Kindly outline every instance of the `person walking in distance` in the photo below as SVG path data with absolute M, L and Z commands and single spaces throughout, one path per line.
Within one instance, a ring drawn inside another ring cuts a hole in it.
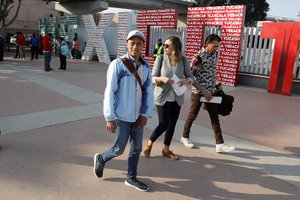
M 142 149 L 143 133 L 143 128 L 146 124 L 148 119 L 151 115 L 154 103 L 153 100 L 153 96 L 150 66 L 141 55 L 141 53 L 145 43 L 145 37 L 143 33 L 137 30 L 132 30 L 127 37 L 127 47 L 128 53 L 121 57 L 112 61 L 107 70 L 107 83 L 104 95 L 103 106 L 103 111 L 106 122 L 106 130 L 110 133 L 114 134 L 115 142 L 113 146 L 102 153 L 96 153 L 94 156 L 94 172 L 96 177 L 101 178 L 103 174 L 104 167 L 107 162 L 123 153 L 127 143 L 130 141 L 130 148 L 128 160 L 128 168 L 125 183 L 127 186 L 131 186 L 141 191 L 149 191 L 149 186 L 137 179 L 137 170 L 140 153 Z
M 189 139 L 191 127 L 198 114 L 200 109 L 203 102 L 200 102 L 200 99 L 203 95 L 206 99 L 212 97 L 217 91 L 216 85 L 218 85 L 218 89 L 222 89 L 216 77 L 217 55 L 216 53 L 220 45 L 221 39 L 218 35 L 214 34 L 210 34 L 205 40 L 204 46 L 198 53 L 192 62 L 192 66 L 197 83 L 202 86 L 203 90 L 200 91 L 194 87 L 192 88 L 191 99 L 191 104 L 190 108 L 189 113 L 186 119 L 182 136 L 180 140 L 184 145 L 189 148 L 193 148 L 194 144 Z M 216 142 L 216 152 L 220 153 L 223 152 L 231 152 L 235 150 L 235 147 L 232 147 L 225 144 L 223 138 L 219 120 L 219 116 L 217 110 L 217 104 L 213 103 L 205 103 L 206 108 L 210 117 L 211 122 Z

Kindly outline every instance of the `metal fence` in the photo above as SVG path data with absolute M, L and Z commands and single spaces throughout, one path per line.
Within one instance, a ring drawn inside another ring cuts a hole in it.
M 261 27 L 245 27 L 243 37 L 242 49 L 241 56 L 239 72 L 245 74 L 257 76 L 270 76 L 271 69 L 274 49 L 275 41 L 274 39 L 262 39 L 260 36 L 261 31 Z M 186 27 L 179 27 L 175 30 L 171 30 L 163 29 L 160 27 L 151 27 L 150 32 L 150 41 L 149 52 L 153 52 L 155 43 L 159 37 L 164 41 L 168 37 L 172 35 L 176 35 L 183 41 L 185 41 L 186 35 Z M 212 33 L 217 33 L 215 34 L 221 35 L 222 30 L 218 27 L 206 27 L 204 37 Z M 294 80 L 300 80 L 300 68 L 299 55 L 296 59 L 296 62 L 294 72 Z M 186 47 L 184 42 L 183 42 L 183 53 Z
M 163 40 L 161 41 L 165 41 L 168 37 L 172 36 L 176 36 L 179 37 L 181 41 L 185 41 L 186 39 L 186 28 L 184 27 L 179 27 L 176 29 L 162 29 L 161 27 L 157 26 L 153 26 L 151 27 L 150 28 L 150 35 L 149 48 L 149 52 L 153 52 L 156 43 L 159 38 Z M 186 43 L 182 42 L 183 47 L 182 45 L 183 53 L 185 50 L 185 44 Z
M 252 28 L 246 27 L 244 31 L 243 39 L 243 43 L 241 55 L 241 59 L 240 72 L 248 73 L 251 74 L 269 76 L 271 71 L 272 62 L 274 46 L 274 39 L 262 39 L 260 36 L 261 28 L 251 27 Z
M 270 75 L 273 57 L 275 43 L 275 39 L 262 39 L 260 36 L 261 31 L 261 27 L 250 27 L 245 28 L 243 39 L 244 38 L 242 47 L 240 72 L 245 73 L 257 75 L 268 76 Z M 300 69 L 299 54 L 297 55 L 294 71 L 294 80 L 300 80 Z

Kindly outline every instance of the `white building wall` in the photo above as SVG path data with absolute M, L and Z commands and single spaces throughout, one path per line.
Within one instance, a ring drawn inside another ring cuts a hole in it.
M 15 21 L 11 25 L 7 27 L 7 32 L 11 32 L 13 33 L 17 31 L 20 31 L 26 34 L 27 33 L 37 32 L 38 30 L 38 23 L 40 18 L 46 18 L 48 19 L 50 15 L 57 16 L 59 16 L 59 12 L 54 9 L 54 5 L 53 3 L 45 4 L 47 3 L 41 0 L 23 0 L 20 8 L 19 13 Z M 9 17 L 12 18 L 16 10 L 17 5 L 17 1 L 15 1 L 15 5 L 13 9 L 12 8 L 11 13 Z

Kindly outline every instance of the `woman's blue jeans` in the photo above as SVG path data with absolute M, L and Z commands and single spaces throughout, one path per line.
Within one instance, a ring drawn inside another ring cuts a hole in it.
M 124 121 L 116 120 L 117 127 L 116 131 L 114 135 L 115 143 L 112 147 L 101 154 L 103 163 L 101 164 L 105 164 L 108 161 L 122 154 L 124 151 L 126 147 L 128 140 L 129 138 L 130 140 L 130 150 L 128 160 L 128 168 L 127 179 L 131 179 L 136 177 L 137 175 L 137 168 L 140 154 L 142 150 L 143 132 L 143 128 L 138 128 L 136 122 L 126 122 Z

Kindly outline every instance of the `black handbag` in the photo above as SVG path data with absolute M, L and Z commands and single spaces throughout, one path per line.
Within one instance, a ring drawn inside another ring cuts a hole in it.
M 221 90 L 217 91 L 214 95 L 214 96 L 218 96 L 222 97 L 222 99 L 221 104 L 218 104 L 217 106 L 218 114 L 224 116 L 229 115 L 231 112 L 233 108 L 234 97 L 230 95 L 225 94 L 224 91 Z

